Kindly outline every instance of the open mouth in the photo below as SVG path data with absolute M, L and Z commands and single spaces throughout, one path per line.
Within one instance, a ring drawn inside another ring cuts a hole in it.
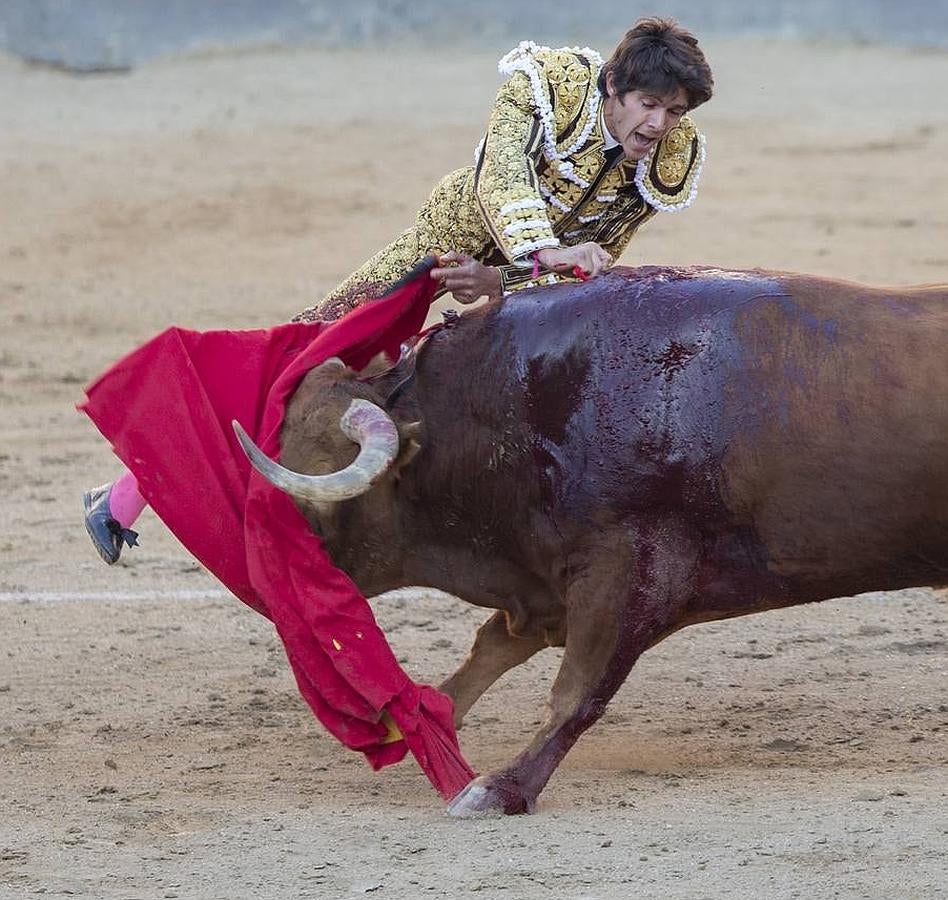
M 632 133 L 633 145 L 637 151 L 642 152 L 649 150 L 655 142 L 655 138 L 650 138 L 644 135 L 640 132 L 637 131 Z

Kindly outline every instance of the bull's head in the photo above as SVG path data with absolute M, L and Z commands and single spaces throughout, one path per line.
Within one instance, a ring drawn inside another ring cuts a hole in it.
M 339 471 L 324 475 L 298 473 L 273 461 L 260 450 L 235 419 L 233 426 L 238 438 L 251 463 L 266 479 L 298 500 L 318 508 L 324 504 L 351 499 L 364 493 L 391 467 L 398 455 L 399 437 L 395 424 L 385 411 L 369 400 L 353 398 L 338 422 L 342 433 L 360 447 L 356 459 Z
M 365 493 L 389 471 L 399 458 L 400 444 L 399 429 L 392 417 L 370 396 L 360 397 L 354 393 L 371 394 L 372 388 L 365 382 L 354 380 L 354 374 L 339 358 L 331 358 L 312 371 L 306 378 L 289 404 L 283 431 L 283 458 L 291 457 L 305 468 L 329 468 L 325 474 L 304 474 L 274 462 L 261 451 L 236 420 L 232 423 L 238 438 L 251 463 L 266 479 L 304 504 L 316 508 L 354 498 Z M 413 447 L 404 449 L 414 452 L 417 426 L 402 426 Z M 352 442 L 359 448 L 355 459 L 336 470 L 341 458 L 351 454 Z M 341 434 L 335 433 L 336 421 Z
M 253 467 L 271 483 L 288 493 L 327 544 L 337 564 L 351 571 L 344 563 L 353 547 L 353 533 L 362 550 L 359 558 L 365 560 L 365 542 L 391 546 L 395 527 L 391 493 L 399 472 L 421 448 L 417 439 L 421 428 L 418 422 L 398 423 L 384 408 L 388 394 L 386 375 L 368 376 L 351 370 L 334 357 L 309 372 L 289 402 L 281 436 L 281 462 L 275 462 L 263 453 L 236 421 L 234 430 Z M 369 555 L 381 563 L 377 553 Z

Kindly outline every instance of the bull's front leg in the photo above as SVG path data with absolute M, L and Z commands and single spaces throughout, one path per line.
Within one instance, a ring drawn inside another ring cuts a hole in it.
M 479 629 L 469 656 L 456 672 L 439 687 L 454 701 L 454 722 L 456 728 L 460 728 L 464 717 L 471 707 L 496 680 L 510 669 L 524 662 L 549 644 L 546 634 L 540 631 L 516 636 L 510 633 L 507 613 L 501 610 L 494 613 Z
M 567 630 L 564 656 L 550 695 L 548 716 L 528 747 L 505 769 L 475 779 L 448 805 L 451 815 L 466 816 L 490 813 L 512 814 L 533 812 L 538 795 L 573 744 L 600 716 L 642 652 L 672 629 L 691 593 L 695 558 L 694 546 L 677 528 L 655 528 L 631 537 L 626 533 L 584 556 L 583 572 L 571 582 L 567 595 Z

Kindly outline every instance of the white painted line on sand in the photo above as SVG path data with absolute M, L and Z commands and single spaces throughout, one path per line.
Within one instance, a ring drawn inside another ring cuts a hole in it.
M 113 601 L 200 600 L 229 598 L 233 596 L 229 591 L 223 589 L 177 590 L 163 590 L 109 591 L 26 591 L 0 592 L 0 603 L 22 603 L 27 602 L 54 603 L 100 601 Z

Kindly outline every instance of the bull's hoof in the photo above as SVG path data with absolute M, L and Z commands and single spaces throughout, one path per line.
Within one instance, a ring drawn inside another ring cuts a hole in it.
M 448 813 L 452 816 L 465 818 L 472 817 L 510 815 L 532 813 L 535 808 L 535 801 L 526 797 L 518 785 L 510 781 L 482 776 L 470 782 L 448 805 Z

